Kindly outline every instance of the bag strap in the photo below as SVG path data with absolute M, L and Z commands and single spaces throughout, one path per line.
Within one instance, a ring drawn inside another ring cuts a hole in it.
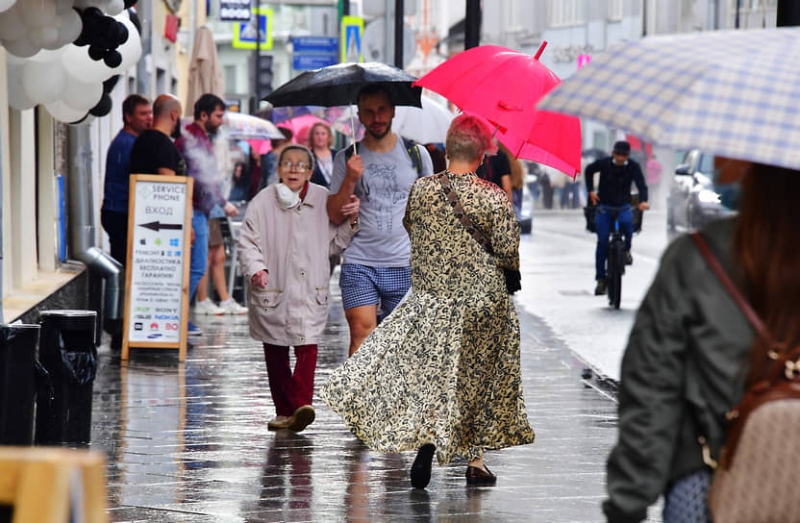
M 690 235 L 695 244 L 713 271 L 744 314 L 752 326 L 758 334 L 766 339 L 770 338 L 762 321 L 758 315 L 752 308 L 733 282 L 700 233 L 696 232 Z
M 436 175 L 436 177 L 442 186 L 445 195 L 459 220 L 462 224 L 478 243 L 490 254 L 494 254 L 493 248 L 490 240 L 485 236 L 481 230 L 474 226 L 468 215 L 464 212 L 457 195 L 451 186 L 445 170 Z

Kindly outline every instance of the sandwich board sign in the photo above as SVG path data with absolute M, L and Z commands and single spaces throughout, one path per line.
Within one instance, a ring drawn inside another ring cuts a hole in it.
M 130 347 L 178 349 L 180 362 L 185 360 L 187 344 L 188 296 L 191 246 L 192 200 L 193 178 L 183 176 L 139 175 L 130 176 L 130 188 L 127 255 L 123 341 L 121 359 L 128 360 Z

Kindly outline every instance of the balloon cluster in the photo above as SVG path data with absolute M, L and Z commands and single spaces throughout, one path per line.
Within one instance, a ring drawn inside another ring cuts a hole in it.
M 102 116 L 110 112 L 112 105 L 110 94 L 120 74 L 136 64 L 141 56 L 141 39 L 134 21 L 135 13 L 126 9 L 135 5 L 136 0 L 0 0 L 0 42 L 8 52 L 9 106 L 23 111 L 41 103 L 58 120 L 68 123 L 84 120 L 88 115 Z

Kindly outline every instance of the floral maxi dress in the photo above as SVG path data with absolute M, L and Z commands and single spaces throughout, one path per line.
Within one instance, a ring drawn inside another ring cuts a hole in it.
M 484 250 L 456 217 L 435 175 L 417 180 L 409 196 L 404 222 L 411 239 L 412 294 L 370 334 L 355 354 L 330 376 L 320 393 L 322 400 L 343 418 L 349 429 L 370 448 L 388 453 L 415 450 L 428 442 L 436 445 L 439 464 L 447 464 L 456 456 L 471 460 L 480 457 L 485 449 L 496 449 L 534 442 L 534 433 L 528 421 L 521 383 L 519 322 L 513 302 L 506 290 L 502 267 L 519 270 L 519 230 L 510 201 L 500 188 L 473 175 L 447 175 L 466 213 L 493 243 L 494 256 Z

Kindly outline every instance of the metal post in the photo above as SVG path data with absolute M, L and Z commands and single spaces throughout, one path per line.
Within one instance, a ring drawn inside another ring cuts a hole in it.
M 404 45 L 403 39 L 404 19 L 404 0 L 395 0 L 394 40 L 394 65 L 402 70 L 404 63 L 403 57 Z
M 259 13 L 261 4 L 260 0 L 255 0 L 256 39 L 256 44 L 253 55 L 253 89 L 254 87 L 250 113 L 254 115 L 257 111 L 259 106 L 259 81 L 258 70 L 260 50 L 260 38 L 261 40 Z
M 141 37 L 142 55 L 137 64 L 137 92 L 152 99 L 153 94 L 150 90 L 149 74 L 147 69 L 148 55 L 150 63 L 154 65 L 154 58 L 152 55 L 152 0 L 140 0 L 137 5 L 137 14 L 141 23 L 142 31 Z
M 778 0 L 777 11 L 777 18 L 776 25 L 779 27 L 792 26 L 796 26 L 800 25 L 800 6 L 796 0 Z
M 465 50 L 480 45 L 481 9 L 480 0 L 467 0 L 466 5 L 465 28 L 465 42 L 464 44 Z
M 648 0 L 643 0 L 642 5 L 642 33 L 641 31 L 642 37 L 647 36 L 647 14 Z
M 741 0 L 737 0 L 736 2 L 735 21 L 735 28 L 738 29 L 740 28 L 740 18 Z

